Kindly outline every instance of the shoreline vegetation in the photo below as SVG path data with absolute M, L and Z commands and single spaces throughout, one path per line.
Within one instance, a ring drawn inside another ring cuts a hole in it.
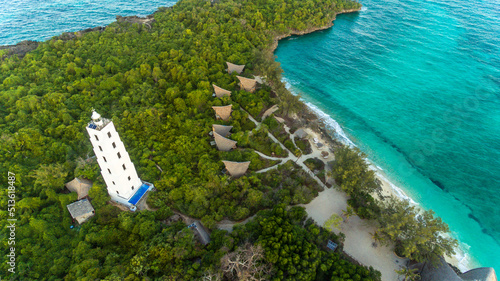
M 214 3 L 196 0 L 182 0 L 172 7 L 160 9 L 144 22 L 120 20 L 98 30 L 62 35 L 38 44 L 36 49 L 24 55 L 0 50 L 0 120 L 2 173 L 12 170 L 23 176 L 17 185 L 18 207 L 18 234 L 16 244 L 24 253 L 18 253 L 17 272 L 11 276 L 14 280 L 32 279 L 45 280 L 65 279 L 140 280 L 144 278 L 180 278 L 186 280 L 234 280 L 242 276 L 278 280 L 396 280 L 395 272 L 406 260 L 397 260 L 387 264 L 369 264 L 363 251 L 370 250 L 383 256 L 370 257 L 384 262 L 392 257 L 383 255 L 396 243 L 399 252 L 417 261 L 431 260 L 433 256 L 452 253 L 453 240 L 441 240 L 439 233 L 447 230 L 447 226 L 427 212 L 418 217 L 414 209 L 401 201 L 388 201 L 382 209 L 371 195 L 381 188 L 359 151 L 345 148 L 322 128 L 316 117 L 281 82 L 281 69 L 273 57 L 279 40 L 292 35 L 300 35 L 331 27 L 337 14 L 358 11 L 362 5 L 356 2 L 323 0 L 316 3 L 276 0 L 263 5 L 242 0 Z M 141 177 L 156 184 L 157 190 L 149 195 L 147 204 L 156 211 L 122 212 L 111 204 L 89 142 L 83 131 L 92 107 L 113 119 Z M 74 228 L 65 206 L 76 200 L 76 194 L 64 191 L 64 183 L 75 177 L 83 177 L 95 182 L 89 194 L 97 216 L 90 221 Z M 233 126 L 233 138 L 243 147 L 229 152 L 218 152 L 210 143 L 209 131 L 214 123 Z M 291 135 L 301 127 L 327 144 L 334 154 L 324 166 L 304 151 L 319 152 Z M 254 94 L 239 90 L 235 75 L 225 72 L 224 61 L 246 65 L 243 76 L 259 75 L 267 79 Z M 211 243 L 205 246 L 195 241 L 185 222 L 172 220 L 174 212 L 198 219 L 211 231 Z M 222 174 L 222 158 L 234 161 L 252 161 L 247 175 L 237 179 Z M 234 105 L 231 121 L 215 121 L 211 106 Z M 340 231 L 321 227 L 333 213 L 344 215 Z M 232 91 L 231 97 L 212 98 L 211 82 Z M 265 111 L 277 104 L 280 109 L 273 116 L 255 123 Z M 249 259 L 256 263 L 249 267 L 234 267 L 235 259 Z M 244 221 L 245 225 L 229 223 L 230 233 L 217 227 L 222 221 Z M 431 240 L 418 249 L 419 242 L 411 239 L 424 234 Z M 334 254 L 325 247 L 329 239 L 340 245 Z M 284 155 L 288 151 L 288 161 L 279 161 L 268 155 Z M 369 243 L 369 248 L 359 249 L 359 241 L 351 241 L 353 237 Z M 374 225 L 367 228 L 359 217 L 369 218 Z M 395 230 L 394 218 L 408 223 Z M 373 236 L 382 246 L 371 246 Z M 266 154 L 252 152 L 260 148 L 268 150 Z M 2 210 L 2 229 L 7 214 Z M 1 203 L 7 198 L 2 190 Z M 45 254 L 57 251 L 57 257 Z M 7 271 L 4 261 L 0 269 Z M 410 250 L 408 244 L 418 245 Z

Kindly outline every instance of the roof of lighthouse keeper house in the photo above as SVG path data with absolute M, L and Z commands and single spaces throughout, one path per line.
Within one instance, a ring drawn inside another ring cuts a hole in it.
M 94 216 L 95 212 L 94 209 L 88 199 L 83 199 L 67 205 L 67 208 L 69 212 L 73 219 L 74 219 L 80 224 L 84 223 L 86 221 L 91 217 Z

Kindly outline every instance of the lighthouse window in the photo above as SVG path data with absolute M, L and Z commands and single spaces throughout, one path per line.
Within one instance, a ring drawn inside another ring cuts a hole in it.
M 131 179 L 131 177 L 129 175 L 128 178 L 129 182 Z
M 111 172 L 109 168 L 108 169 L 109 174 L 111 174 Z
M 100 151 L 103 151 L 102 147 L 100 145 L 99 147 Z
M 118 189 L 117 192 L 116 190 L 117 194 L 119 194 Z
M 117 154 L 117 155 L 120 160 L 121 156 L 120 152 L 117 153 Z
M 116 148 L 116 145 L 114 141 L 112 144 L 113 148 Z
M 115 185 L 115 183 L 116 182 L 112 181 L 113 185 Z
M 94 135 L 96 140 L 99 141 L 99 137 L 98 139 L 97 135 Z
M 111 133 L 109 131 L 107 134 L 110 139 L 111 137 Z
M 103 156 L 104 161 L 107 162 L 106 158 Z
M 131 189 L 134 190 L 134 187 L 132 185 Z
M 125 164 L 122 165 L 123 170 L 126 170 Z

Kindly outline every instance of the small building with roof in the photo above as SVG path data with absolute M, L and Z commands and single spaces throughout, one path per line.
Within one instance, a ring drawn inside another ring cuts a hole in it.
M 231 91 L 229 91 L 217 86 L 214 84 L 212 84 L 213 88 L 214 88 L 215 96 L 220 98 L 221 97 L 227 96 L 231 96 Z
M 216 132 L 214 132 L 214 137 L 217 147 L 219 151 L 229 151 L 235 148 L 236 148 L 236 143 L 238 142 L 229 139 L 222 136 Z
M 214 109 L 216 116 L 217 119 L 220 119 L 224 121 L 228 121 L 231 115 L 232 109 L 232 105 L 229 105 L 225 106 L 212 106 L 213 110 Z
M 230 134 L 230 130 L 234 127 L 232 126 L 227 126 L 223 125 L 213 124 L 213 132 L 218 134 L 224 137 L 228 137 Z
M 224 163 L 225 167 L 229 174 L 233 177 L 239 177 L 245 174 L 248 169 L 250 162 L 251 161 L 243 162 L 236 162 L 223 160 L 222 162 Z
M 245 90 L 245 91 L 253 93 L 256 89 L 257 81 L 254 79 L 252 79 L 240 76 L 235 76 L 239 79 L 240 83 L 239 83 L 241 90 Z
M 89 180 L 75 177 L 72 181 L 66 183 L 65 185 L 67 189 L 71 192 L 76 192 L 78 195 L 78 200 L 79 200 L 87 196 L 89 191 L 92 186 L 92 182 Z
M 238 65 L 228 62 L 226 62 L 228 69 L 227 70 L 229 74 L 231 74 L 235 72 L 238 74 L 241 74 L 243 72 L 245 65 Z
M 195 221 L 195 222 L 189 225 L 188 228 L 190 228 L 195 234 L 195 235 L 203 245 L 207 245 L 210 241 L 210 236 L 207 232 L 203 226 L 199 221 Z
M 77 201 L 67 205 L 67 208 L 72 218 L 78 222 L 80 224 L 84 223 L 86 221 L 93 216 L 94 216 L 95 212 L 94 209 L 88 199 L 84 199 Z

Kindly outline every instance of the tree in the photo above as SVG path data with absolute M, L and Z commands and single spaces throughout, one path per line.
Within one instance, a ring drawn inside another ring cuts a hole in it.
M 60 190 L 64 188 L 64 185 L 68 172 L 66 168 L 63 164 L 42 164 L 38 169 L 34 171 L 32 175 L 35 179 L 35 188 L 42 189 L 47 188 L 56 190 Z
M 444 236 L 449 230 L 448 226 L 442 222 L 440 218 L 434 218 L 432 211 L 421 211 L 410 205 L 409 201 L 403 201 L 392 198 L 384 206 L 383 211 L 378 220 L 380 225 L 375 234 L 381 244 L 387 245 L 391 242 L 395 243 L 396 252 L 402 255 L 418 262 L 430 261 L 434 263 L 439 261 L 439 257 L 446 255 L 450 256 L 454 254 L 454 249 L 457 245 L 457 241 L 453 238 Z
M 330 216 L 330 217 L 326 222 L 325 220 L 324 226 L 326 229 L 330 229 L 335 228 L 339 230 L 341 229 L 341 222 L 344 220 L 337 214 L 335 213 Z
M 342 215 L 345 219 L 346 223 L 347 222 L 349 218 L 355 214 L 354 210 L 351 206 L 347 206 L 346 210 L 342 210 Z

